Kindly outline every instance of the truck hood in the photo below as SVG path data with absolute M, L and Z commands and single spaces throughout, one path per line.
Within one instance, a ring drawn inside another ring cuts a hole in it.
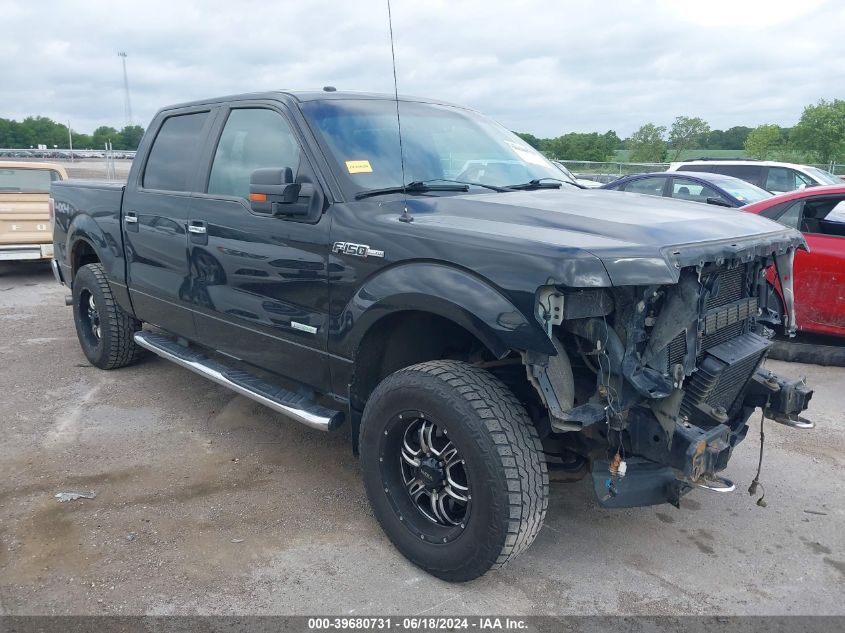
M 522 249 L 578 248 L 600 259 L 613 285 L 676 283 L 681 267 L 722 259 L 749 259 L 784 252 L 790 248 L 807 247 L 799 232 L 762 217 L 712 205 L 609 190 L 550 190 L 435 197 L 413 197 L 406 201 L 416 226 L 443 230 L 446 235 L 473 234 L 490 238 L 504 238 L 512 249 Z

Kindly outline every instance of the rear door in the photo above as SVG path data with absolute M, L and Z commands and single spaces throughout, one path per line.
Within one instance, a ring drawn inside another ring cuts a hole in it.
M 207 178 L 194 197 L 190 217 L 189 252 L 190 292 L 196 310 L 197 336 L 206 345 L 270 371 L 327 391 L 330 386 L 326 350 L 328 326 L 328 259 L 330 218 L 325 214 L 314 217 L 272 216 L 253 212 L 248 201 L 250 175 L 255 169 L 291 167 L 296 182 L 310 182 L 321 188 L 288 112 L 277 102 L 243 102 L 221 113 L 216 138 L 209 152 Z
M 709 186 L 691 179 L 680 177 L 673 177 L 671 185 L 669 189 L 669 196 L 676 199 L 707 203 L 709 198 L 714 198 L 722 200 L 732 207 L 736 205 L 717 191 Z
M 793 169 L 785 167 L 777 167 L 773 166 L 766 169 L 766 178 L 763 188 L 774 194 L 784 193 L 796 190 L 804 186 L 810 186 L 814 184 L 810 178 Z
M 621 186 L 620 190 L 627 192 L 638 193 L 657 196 L 662 196 L 666 195 L 666 185 L 669 179 L 664 176 L 650 176 L 630 181 Z
M 127 276 L 129 291 L 135 313 L 140 319 L 157 325 L 170 332 L 191 339 L 195 337 L 187 246 L 187 226 L 192 191 L 196 189 L 200 151 L 204 146 L 214 118 L 211 108 L 183 110 L 162 116 L 154 123 L 158 128 L 142 169 L 135 171 L 127 187 L 123 204 L 123 232 L 127 263 Z

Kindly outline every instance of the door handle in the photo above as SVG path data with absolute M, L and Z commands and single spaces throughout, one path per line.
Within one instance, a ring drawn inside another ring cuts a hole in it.
M 189 238 L 192 243 L 200 245 L 205 245 L 208 243 L 207 226 L 205 221 L 190 221 L 187 228 L 189 234 Z
M 128 211 L 124 214 L 124 218 L 125 230 L 128 232 L 139 232 L 139 219 L 135 211 Z

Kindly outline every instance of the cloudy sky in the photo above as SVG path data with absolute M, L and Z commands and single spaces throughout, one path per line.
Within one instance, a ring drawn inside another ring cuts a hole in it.
M 479 109 L 513 129 L 551 137 L 569 131 L 615 130 L 624 138 L 645 121 L 668 125 L 676 115 L 701 116 L 715 128 L 766 123 L 794 124 L 805 105 L 823 98 L 845 98 L 845 3 L 840 0 L 709 0 L 703 3 L 672 0 L 632 1 L 392 0 L 400 92 L 444 99 Z M 125 123 L 122 73 L 118 51 L 126 50 L 134 122 L 146 125 L 160 106 L 204 97 L 277 88 L 317 88 L 330 84 L 342 89 L 388 92 L 393 90 L 385 0 L 166 0 L 123 1 L 117 0 L 0 0 L 0 117 L 18 119 L 34 113 L 72 123 L 73 128 L 86 133 L 101 123 L 120 127 Z

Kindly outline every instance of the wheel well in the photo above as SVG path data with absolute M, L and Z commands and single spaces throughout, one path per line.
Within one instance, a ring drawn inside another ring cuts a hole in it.
M 74 246 L 72 251 L 71 260 L 72 271 L 71 272 L 71 279 L 73 278 L 80 267 L 88 264 L 101 262 L 99 258 L 91 244 L 84 240 L 78 240 Z
M 478 338 L 458 324 L 436 314 L 419 311 L 404 311 L 383 317 L 369 328 L 359 345 L 355 357 L 354 373 L 350 391 L 350 403 L 353 409 L 362 410 L 370 394 L 382 379 L 401 368 L 425 361 L 449 359 L 476 362 L 494 359 L 493 355 Z

